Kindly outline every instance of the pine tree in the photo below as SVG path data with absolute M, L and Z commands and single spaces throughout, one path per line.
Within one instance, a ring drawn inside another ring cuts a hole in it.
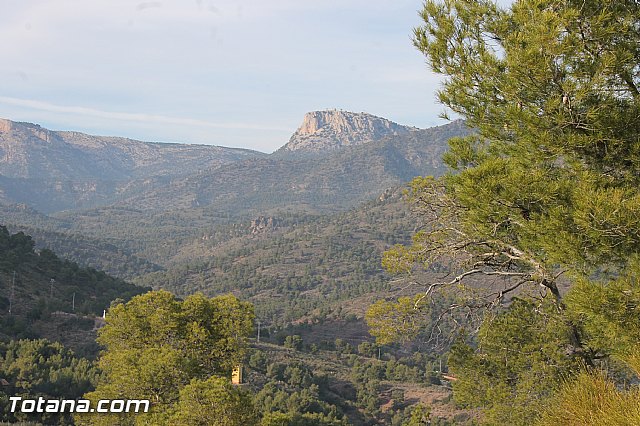
M 232 295 L 216 297 L 209 299 L 200 294 L 192 295 L 181 301 L 167 291 L 154 291 L 135 297 L 125 304 L 114 305 L 106 315 L 106 326 L 99 330 L 98 342 L 106 348 L 97 363 L 105 375 L 94 391 L 84 396 L 94 402 L 100 399 L 146 399 L 150 401 L 151 408 L 148 414 L 100 414 L 78 415 L 76 419 L 79 424 L 173 424 L 172 415 L 178 416 L 176 421 L 188 417 L 185 411 L 189 402 L 180 400 L 186 397 L 190 402 L 198 390 L 204 390 L 207 399 L 221 394 L 222 411 L 228 402 L 231 406 L 247 399 L 245 394 L 229 391 L 219 383 L 230 382 L 231 371 L 244 357 L 246 343 L 245 339 L 253 331 L 253 307 L 249 303 L 241 302 Z M 222 419 L 220 424 L 236 424 L 230 419 Z M 213 401 L 201 401 L 205 406 Z
M 633 366 L 637 355 L 630 349 L 640 343 L 635 295 L 638 291 L 636 257 L 640 247 L 640 4 L 635 1 L 604 2 L 592 0 L 518 0 L 505 9 L 488 0 L 427 0 L 421 14 L 424 24 L 414 31 L 414 45 L 424 53 L 431 68 L 445 77 L 438 97 L 442 104 L 463 118 L 475 132 L 472 136 L 452 140 L 445 161 L 452 171 L 441 179 L 419 178 L 412 182 L 407 194 L 423 223 L 410 246 L 397 246 L 386 253 L 383 263 L 391 271 L 412 274 L 418 269 L 450 264 L 453 276 L 441 282 L 425 282 L 413 309 L 418 313 L 428 300 L 451 289 L 459 294 L 456 306 L 474 310 L 497 309 L 515 295 L 540 307 L 552 300 L 559 327 L 568 331 L 564 356 L 571 363 L 581 361 L 587 371 L 607 356 L 614 356 Z M 515 397 L 514 382 L 521 383 L 519 372 L 502 379 L 507 398 Z M 461 365 L 486 351 L 487 358 L 497 354 L 494 350 L 479 348 L 459 359 Z M 509 331 L 507 324 L 485 322 L 484 328 L 493 328 L 493 337 Z M 530 323 L 551 334 L 539 320 L 540 308 L 529 310 Z M 466 364 L 470 370 L 486 378 L 490 376 L 483 365 Z M 566 296 L 561 283 L 577 283 Z M 626 277 L 624 292 L 620 293 L 620 276 Z M 478 395 L 488 389 L 475 389 Z

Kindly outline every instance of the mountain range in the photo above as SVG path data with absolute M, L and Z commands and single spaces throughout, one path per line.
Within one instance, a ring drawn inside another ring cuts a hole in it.
M 212 295 L 230 291 L 253 301 L 264 320 L 292 322 L 324 309 L 340 310 L 347 300 L 368 300 L 388 285 L 380 264 L 381 253 L 392 244 L 407 242 L 417 223 L 400 197 L 400 187 L 417 175 L 440 175 L 446 171 L 441 159 L 449 138 L 468 134 L 470 130 L 460 121 L 424 130 L 402 125 L 368 114 L 331 110 L 308 113 L 287 144 L 273 153 L 200 145 L 163 144 L 48 130 L 35 124 L 0 121 L 0 225 L 35 236 L 39 249 L 51 249 L 63 257 L 146 286 L 169 289 L 183 296 L 197 290 Z
M 440 159 L 449 137 L 467 132 L 461 121 L 429 129 L 418 129 L 400 125 L 369 114 L 340 111 L 317 111 L 305 115 L 301 126 L 281 149 L 270 155 L 255 151 L 204 145 L 150 143 L 121 138 L 93 136 L 75 132 L 50 131 L 34 124 L 0 120 L 0 201 L 4 204 L 25 204 L 45 214 L 115 207 L 157 212 L 204 207 L 232 216 L 253 214 L 276 208 L 290 208 L 313 212 L 325 212 L 343 210 L 371 198 L 385 189 L 402 183 L 419 174 L 441 174 L 443 169 Z
M 123 138 L 94 136 L 76 132 L 52 131 L 35 124 L 16 122 L 0 119 L 0 200 L 28 204 L 45 213 L 108 204 L 130 189 L 131 182 L 139 181 L 139 185 L 144 185 L 144 180 L 154 176 L 176 177 L 185 175 L 192 171 L 215 167 L 249 158 L 257 158 L 265 155 L 255 151 L 214 146 L 144 142 Z

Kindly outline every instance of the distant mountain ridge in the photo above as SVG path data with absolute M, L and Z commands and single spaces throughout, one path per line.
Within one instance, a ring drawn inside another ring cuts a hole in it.
M 266 214 L 281 209 L 318 214 L 345 210 L 377 196 L 385 190 L 402 184 L 419 175 L 442 175 L 446 169 L 440 158 L 448 147 L 447 141 L 450 137 L 462 135 L 469 131 L 462 122 L 455 122 L 448 125 L 414 131 L 401 135 L 390 135 L 379 140 L 329 151 L 320 157 L 309 157 L 306 152 L 279 153 L 263 158 L 251 158 L 175 179 L 163 185 L 158 178 L 150 180 L 145 191 L 131 192 L 129 196 L 121 198 L 114 206 L 151 212 L 174 211 L 201 208 L 231 216 L 240 216 Z M 94 216 L 98 212 L 88 212 Z
M 210 212 L 219 212 L 229 217 L 262 214 L 280 208 L 317 213 L 344 210 L 376 196 L 387 188 L 399 185 L 418 175 L 440 175 L 445 171 L 440 157 L 448 147 L 447 139 L 470 132 L 461 121 L 428 129 L 404 126 L 370 114 L 330 110 L 306 113 L 301 125 L 287 144 L 273 154 L 240 149 L 212 146 L 143 142 L 124 138 L 95 136 L 76 132 L 52 131 L 35 124 L 14 122 L 0 119 L 0 202 L 5 205 L 24 204 L 46 214 L 66 211 L 70 213 L 112 207 L 156 213 L 203 208 Z M 100 216 L 98 211 L 89 214 Z
M 250 158 L 261 158 L 267 154 L 251 150 L 204 145 L 144 142 L 125 138 L 97 136 L 67 131 L 52 131 L 35 124 L 0 119 L 0 202 L 27 204 L 45 213 L 95 207 L 109 204 L 133 192 L 146 190 L 145 182 L 152 177 L 162 177 L 166 180 Z
M 289 152 L 293 151 L 316 152 L 330 151 L 344 147 L 358 145 L 379 140 L 390 136 L 405 135 L 418 129 L 411 127 L 400 125 L 392 121 L 363 112 L 357 113 L 340 110 L 326 110 L 306 113 L 301 125 L 292 136 L 287 144 L 282 147 L 280 151 Z
M 157 175 L 177 175 L 208 168 L 215 167 L 249 157 L 260 157 L 266 154 L 244 149 L 228 148 L 215 146 L 144 142 L 126 138 L 97 136 L 68 131 L 52 131 L 35 124 L 0 119 L 0 175 L 10 178 L 27 179 L 92 180 L 120 181 Z

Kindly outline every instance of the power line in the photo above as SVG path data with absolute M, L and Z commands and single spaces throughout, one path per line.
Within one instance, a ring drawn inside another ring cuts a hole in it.
M 9 313 L 11 316 L 12 312 L 12 309 L 13 301 L 15 294 L 15 283 L 16 273 L 14 269 L 13 274 L 13 276 L 11 289 L 9 303 Z

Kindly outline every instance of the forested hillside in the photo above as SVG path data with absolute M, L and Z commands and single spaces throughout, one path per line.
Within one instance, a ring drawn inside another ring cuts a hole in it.
M 71 413 L 44 412 L 35 414 L 31 413 L 18 413 L 12 414 L 10 410 L 11 406 L 10 397 L 33 398 L 31 399 L 43 398 L 52 400 L 75 399 L 94 388 L 101 373 L 89 359 L 79 357 L 73 352 L 58 342 L 51 342 L 44 339 L 35 340 L 13 340 L 8 342 L 0 341 L 0 378 L 3 382 L 0 388 L 0 420 L 12 424 L 18 422 L 30 422 L 37 421 L 41 424 L 72 424 Z
M 454 416 L 467 421 L 470 413 L 456 409 L 449 403 L 450 389 L 440 383 L 441 369 L 447 366 L 440 347 L 426 344 L 424 357 L 411 356 L 412 345 L 376 345 L 362 320 L 368 305 L 386 294 L 403 295 L 403 288 L 389 283 L 390 278 L 381 267 L 382 253 L 394 244 L 408 243 L 416 221 L 402 199 L 401 183 L 419 174 L 443 174 L 440 158 L 449 137 L 469 132 L 460 122 L 440 128 L 408 131 L 340 149 L 310 152 L 280 152 L 268 157 L 239 160 L 232 166 L 217 165 L 185 176 L 156 176 L 130 180 L 116 198 L 106 193 L 104 207 L 80 211 L 73 192 L 39 185 L 37 179 L 28 182 L 46 200 L 47 194 L 56 194 L 49 205 L 53 210 L 72 206 L 72 210 L 47 215 L 37 210 L 39 204 L 12 203 L 27 183 L 13 186 L 13 177 L 7 177 L 1 214 L 10 231 L 35 235 L 37 244 L 27 236 L 26 262 L 16 266 L 15 287 L 3 287 L 5 299 L 11 301 L 12 315 L 6 317 L 7 337 L 48 337 L 93 358 L 97 354 L 96 329 L 104 323 L 93 316 L 107 309 L 109 318 L 125 300 L 150 288 L 169 289 L 186 300 L 197 291 L 211 297 L 231 293 L 254 304 L 257 322 L 243 334 L 255 338 L 259 322 L 262 339 L 245 359 L 248 385 L 253 391 L 246 420 L 261 418 L 264 424 L 317 425 L 402 423 L 424 408 L 418 404 L 427 402 L 435 409 L 433 419 L 447 425 Z M 208 389 L 235 394 L 207 372 L 197 373 L 185 368 L 180 374 L 203 381 L 192 388 L 179 381 L 166 390 L 166 408 L 182 410 L 173 404 L 176 394 Z M 129 360 L 114 364 L 103 354 L 86 390 L 111 393 Z M 133 364 L 126 375 L 150 372 L 161 377 L 162 363 L 185 354 L 170 352 L 156 365 L 156 354 L 143 366 Z M 100 269 L 144 286 L 137 288 L 90 268 Z M 95 283 L 101 297 L 76 287 Z M 0 273 L 3 283 L 12 283 L 13 269 Z M 93 202 L 101 197 L 99 185 L 88 193 Z M 87 267 L 59 260 L 52 250 Z M 146 379 L 141 375 L 136 394 L 140 397 Z M 148 352 L 171 351 L 161 344 Z M 18 315 L 13 304 L 21 304 L 26 310 Z M 42 259 L 50 259 L 52 267 L 42 268 Z M 140 347 L 139 358 L 146 359 L 146 348 Z M 112 288 L 102 285 L 111 281 L 117 285 Z M 227 369 L 215 373 L 229 377 Z M 97 339 L 108 348 L 108 340 Z
M 35 250 L 35 243 L 31 237 L 21 232 L 11 235 L 5 226 L 0 226 L 0 322 L 0 338 L 27 338 L 44 337 L 61 342 L 82 352 L 89 351 L 95 353 L 95 317 L 100 318 L 104 310 L 108 309 L 114 299 L 126 300 L 149 289 L 138 287 L 94 269 L 81 267 L 76 263 L 58 258 L 56 254 L 47 249 Z
M 200 291 L 210 295 L 231 292 L 254 303 L 259 316 L 265 323 L 281 326 L 300 319 L 334 312 L 339 309 L 345 313 L 350 312 L 361 316 L 373 295 L 390 289 L 388 276 L 382 271 L 381 260 L 383 251 L 395 243 L 407 243 L 415 222 L 398 192 L 389 192 L 381 198 L 345 213 L 329 216 L 273 216 L 270 225 L 253 229 L 246 224 L 234 233 L 232 228 L 222 235 L 206 234 L 181 248 L 166 271 L 148 274 L 136 279 L 136 283 L 157 288 L 165 288 L 182 295 Z
M 450 388 L 441 385 L 440 370 L 447 365 L 440 350 L 425 347 L 422 355 L 406 352 L 407 347 L 376 345 L 359 318 L 369 301 L 362 301 L 351 307 L 339 302 L 342 298 L 331 296 L 329 304 L 315 302 L 322 309 L 314 313 L 308 311 L 294 327 L 289 320 L 270 323 L 267 314 L 282 315 L 282 310 L 257 298 L 258 306 L 267 320 L 261 318 L 262 340 L 252 343 L 248 353 L 243 357 L 245 341 L 217 340 L 225 327 L 235 336 L 255 336 L 252 306 L 229 295 L 208 300 L 201 295 L 178 299 L 166 292 L 149 293 L 124 304 L 130 297 L 149 290 L 135 287 L 96 271 L 60 259 L 46 248 L 36 252 L 32 238 L 21 233 L 11 235 L 4 227 L 2 231 L 0 268 L 3 308 L 0 353 L 0 378 L 7 382 L 0 391 L 0 404 L 4 407 L 2 420 L 35 420 L 47 422 L 75 421 L 104 422 L 108 417 L 89 418 L 60 414 L 9 414 L 7 396 L 56 398 L 103 397 L 145 397 L 152 376 L 161 378 L 163 402 L 154 402 L 154 423 L 175 421 L 173 416 L 189 416 L 190 411 L 179 405 L 182 414 L 160 408 L 172 406 L 173 395 L 194 391 L 180 378 L 161 375 L 173 357 L 194 356 L 184 345 L 201 348 L 202 335 L 184 315 L 190 315 L 205 330 L 215 330 L 204 352 L 195 355 L 211 362 L 217 376 L 211 377 L 212 369 L 193 370 L 190 362 L 176 361 L 181 369 L 180 377 L 200 377 L 198 392 L 217 388 L 216 394 L 238 391 L 228 387 L 229 368 L 242 358 L 249 392 L 238 394 L 245 402 L 236 408 L 245 413 L 249 422 L 262 418 L 262 423 L 284 418 L 291 425 L 400 424 L 429 404 L 435 424 L 446 425 L 454 418 L 465 422 L 473 417 L 473 413 L 455 409 L 450 403 Z M 273 247 L 295 243 L 320 253 L 323 249 L 337 250 L 335 254 L 327 253 L 320 262 L 337 265 L 337 257 L 346 257 L 336 276 L 350 277 L 348 262 L 366 263 L 372 259 L 357 248 L 392 238 L 389 231 L 373 233 L 373 227 L 391 219 L 401 234 L 407 213 L 392 214 L 399 201 L 397 195 L 342 215 L 336 222 L 328 221 L 317 226 L 312 222 L 278 222 L 286 230 Z M 278 231 L 260 226 L 270 221 L 255 221 L 253 229 L 256 243 L 263 244 Z M 373 288 L 364 286 L 364 275 L 359 285 L 349 292 L 344 289 L 350 282 L 334 288 L 334 294 L 353 298 L 361 292 L 369 294 Z M 97 311 L 107 305 L 107 327 L 98 332 L 102 355 L 97 363 L 77 355 L 97 356 L 96 329 L 106 324 Z M 355 222 L 362 224 L 355 244 L 334 228 Z M 182 340 L 169 349 L 161 333 L 173 333 L 175 329 Z M 75 354 L 60 344 L 44 340 L 6 340 L 6 339 L 46 337 L 76 349 Z M 296 286 L 289 282 L 290 291 L 282 296 L 295 300 Z M 299 305 L 284 312 L 289 316 L 304 312 Z M 334 232 L 340 237 L 326 247 L 322 244 Z M 320 234 L 310 239 L 300 238 L 295 232 Z M 295 262 L 304 262 L 306 257 L 284 256 Z M 172 317 L 170 305 L 181 310 Z M 170 358 L 158 358 L 158 352 L 169 355 L 172 350 Z M 297 249 L 286 247 L 284 253 L 294 253 Z M 129 388 L 133 376 L 137 377 L 134 388 Z M 130 358 L 133 349 L 140 351 L 136 357 Z M 134 358 L 143 364 L 129 365 Z M 337 325 L 342 333 L 331 332 Z M 45 277 L 55 277 L 53 283 Z
M 440 158 L 446 147 L 447 138 L 469 133 L 463 123 L 459 121 L 445 126 L 390 135 L 363 144 L 309 154 L 304 152 L 280 152 L 267 156 L 237 159 L 231 164 L 206 168 L 178 167 L 167 175 L 158 176 L 152 175 L 130 181 L 117 197 L 102 208 L 82 210 L 64 201 L 66 196 L 45 186 L 38 190 L 53 203 L 60 203 L 66 211 L 49 216 L 38 211 L 39 205 L 28 197 L 20 205 L 12 202 L 12 191 L 23 192 L 19 187 L 12 186 L 10 176 L 3 194 L 8 198 L 0 207 L 0 217 L 10 229 L 38 235 L 40 244 L 84 265 L 95 267 L 126 278 L 142 275 L 154 270 L 174 267 L 176 258 L 186 262 L 202 257 L 196 251 L 185 257 L 186 249 L 197 239 L 214 237 L 219 242 L 245 233 L 251 220 L 261 216 L 284 219 L 295 216 L 312 221 L 326 214 L 340 213 L 380 196 L 391 188 L 396 188 L 414 176 L 427 174 L 440 175 L 445 171 Z M 142 171 L 128 171 L 123 177 L 131 176 Z M 180 152 L 176 146 L 168 151 L 175 153 Z M 109 141 L 101 141 L 100 146 L 108 146 Z M 89 197 L 100 196 L 92 190 Z M 150 173 L 160 172 L 152 167 Z

